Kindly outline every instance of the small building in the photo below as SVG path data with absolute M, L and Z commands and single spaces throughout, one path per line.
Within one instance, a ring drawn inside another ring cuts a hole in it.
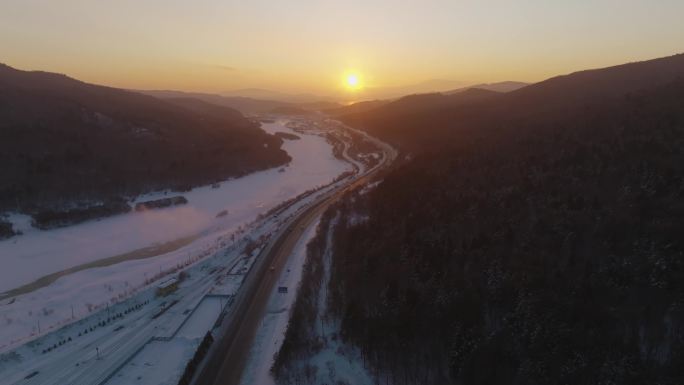
M 288 293 L 288 287 L 284 286 L 279 286 L 278 289 L 278 293 Z
M 156 295 L 160 297 L 166 296 L 176 291 L 178 287 L 179 282 L 177 278 L 170 278 L 160 283 L 157 287 L 156 291 Z

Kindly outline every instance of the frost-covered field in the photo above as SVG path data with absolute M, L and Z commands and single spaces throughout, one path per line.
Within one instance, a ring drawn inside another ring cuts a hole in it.
M 0 243 L 0 251 L 4 268 L 0 270 L 0 290 L 6 290 L 31 281 L 46 274 L 86 262 L 189 235 L 197 235 L 197 240 L 176 250 L 146 259 L 131 260 L 104 267 L 92 268 L 63 276 L 49 285 L 11 299 L 0 300 L 0 352 L 74 321 L 83 317 L 111 303 L 127 298 L 144 289 L 151 279 L 184 266 L 189 266 L 209 255 L 232 244 L 233 234 L 238 238 L 252 231 L 246 225 L 253 222 L 257 216 L 280 203 L 316 186 L 326 184 L 352 166 L 333 157 L 330 147 L 322 137 L 298 134 L 302 139 L 284 142 L 284 147 L 293 159 L 283 172 L 273 169 L 222 183 L 220 188 L 201 187 L 184 194 L 189 202 L 187 206 L 124 215 L 62 229 L 46 231 L 28 230 L 24 235 Z M 268 132 L 293 132 L 281 121 L 263 126 Z M 215 219 L 217 213 L 228 209 L 228 215 Z M 143 199 L 154 198 L 164 193 L 150 194 Z M 272 220 L 269 227 L 277 226 L 277 221 Z
M 330 145 L 320 136 L 298 134 L 301 140 L 285 140 L 283 147 L 293 159 L 287 167 L 271 169 L 221 183 L 219 187 L 203 186 L 181 194 L 189 200 L 187 205 L 164 209 L 130 213 L 59 229 L 44 231 L 31 228 L 27 217 L 13 214 L 11 218 L 23 235 L 0 242 L 0 251 L 3 267 L 0 271 L 0 293 L 31 282 L 45 275 L 83 264 L 184 237 L 217 231 L 231 231 L 252 220 L 258 215 L 279 203 L 314 187 L 328 183 L 336 176 L 351 169 L 350 165 L 333 157 Z M 294 133 L 285 124 L 284 120 L 261 125 L 269 133 L 280 131 Z M 177 195 L 181 193 L 159 192 L 140 197 L 138 201 L 161 198 L 166 194 Z M 217 213 L 227 209 L 228 215 L 217 218 Z

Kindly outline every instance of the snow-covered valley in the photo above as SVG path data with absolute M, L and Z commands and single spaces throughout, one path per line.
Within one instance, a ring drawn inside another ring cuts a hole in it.
M 49 282 L 41 282 L 26 293 L 7 296 L 0 301 L 0 372 L 9 383 L 77 383 L 118 384 L 143 379 L 146 384 L 175 383 L 207 333 L 230 311 L 232 300 L 266 242 L 284 231 L 288 223 L 313 202 L 347 184 L 347 176 L 367 168 L 359 156 L 355 160 L 349 155 L 350 137 L 340 126 L 330 122 L 277 120 L 263 125 L 266 131 L 294 133 L 301 139 L 285 140 L 284 147 L 293 159 L 289 166 L 257 173 L 213 186 L 200 187 L 184 194 L 189 203 L 184 206 L 130 214 L 51 231 L 27 230 L 24 235 L 0 244 L 3 256 L 18 261 L 13 267 L 16 271 L 1 271 L 3 290 L 58 271 L 78 267 Z M 167 297 L 156 295 L 156 286 L 167 277 L 180 277 L 183 271 L 178 290 Z M 98 262 L 114 253 L 130 253 L 133 257 L 97 266 Z M 34 253 L 6 254 L 22 243 Z M 141 248 L 158 248 L 158 252 L 136 257 L 135 252 Z M 164 191 L 138 198 L 148 200 L 164 196 Z M 292 258 L 294 273 L 304 259 Z M 325 138 L 333 132 L 338 139 Z M 279 324 L 288 322 L 286 313 Z M 296 278 L 290 284 L 296 286 Z
M 256 218 L 279 204 L 306 191 L 328 183 L 343 172 L 351 170 L 351 165 L 334 157 L 330 145 L 324 137 L 312 132 L 308 135 L 297 134 L 302 139 L 285 141 L 283 146 L 293 159 L 288 166 L 260 172 L 222 183 L 216 188 L 209 186 L 200 187 L 184 194 L 189 203 L 184 206 L 126 214 L 65 228 L 46 231 L 25 228 L 22 236 L 0 242 L 0 254 L 6 267 L 0 270 L 0 289 L 5 291 L 29 283 L 46 275 L 105 258 L 180 239 L 187 242 L 167 252 L 161 247 L 158 255 L 140 259 L 133 258 L 112 265 L 89 268 L 59 277 L 55 281 L 24 294 L 5 299 L 0 302 L 0 352 L 77 319 L 84 317 L 98 309 L 131 296 L 143 289 L 155 278 L 193 263 L 249 233 L 248 224 L 254 224 Z M 293 132 L 286 124 L 286 119 L 262 125 L 267 132 Z M 164 191 L 139 198 L 143 200 L 164 196 Z M 217 212 L 227 211 L 227 215 L 217 217 Z
M 0 254 L 6 268 L 0 270 L 0 293 L 32 282 L 46 275 L 87 263 L 187 237 L 192 237 L 219 231 L 234 231 L 268 209 L 309 189 L 328 183 L 339 174 L 351 169 L 350 165 L 334 157 L 325 138 L 315 135 L 302 135 L 300 140 L 285 140 L 283 146 L 293 160 L 286 166 L 255 173 L 241 178 L 226 181 L 217 186 L 206 186 L 197 188 L 185 193 L 175 193 L 164 191 L 139 197 L 138 201 L 156 199 L 169 195 L 183 195 L 189 202 L 185 205 L 156 210 L 129 213 L 63 228 L 44 231 L 31 228 L 26 216 L 16 214 L 12 216 L 16 228 L 22 231 L 24 235 L 0 241 Z M 294 131 L 285 126 L 286 120 L 279 120 L 273 123 L 263 123 L 262 128 L 269 133 Z M 228 214 L 217 217 L 224 209 Z

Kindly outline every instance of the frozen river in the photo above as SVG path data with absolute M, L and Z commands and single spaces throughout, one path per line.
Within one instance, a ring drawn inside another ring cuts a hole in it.
M 256 216 L 281 202 L 319 185 L 327 183 L 343 172 L 350 169 L 350 165 L 333 157 L 330 146 L 322 136 L 296 134 L 302 138 L 298 140 L 285 140 L 283 147 L 293 159 L 289 165 L 255 173 L 241 178 L 222 182 L 218 188 L 203 186 L 181 194 L 188 199 L 188 204 L 171 208 L 141 212 L 133 212 L 64 228 L 45 231 L 30 228 L 28 218 L 14 215 L 14 219 L 23 235 L 0 242 L 0 254 L 4 268 L 0 270 L 0 293 L 31 282 L 46 275 L 76 266 L 185 237 L 207 234 L 213 231 L 232 231 L 241 225 L 252 221 Z M 273 123 L 262 124 L 263 129 L 271 133 L 279 131 L 293 133 L 285 125 L 286 121 L 280 120 Z M 137 200 L 155 199 L 164 196 L 164 191 L 143 196 Z M 217 218 L 217 214 L 225 209 L 229 214 Z M 174 196 L 180 193 L 167 193 Z

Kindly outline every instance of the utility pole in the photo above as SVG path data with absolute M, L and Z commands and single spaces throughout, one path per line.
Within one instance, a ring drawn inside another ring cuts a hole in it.
M 100 358 L 99 351 L 99 347 L 96 347 L 96 352 L 97 360 L 101 359 Z
M 38 330 L 38 334 L 42 333 L 41 332 L 40 324 L 40 320 L 37 321 Z
M 71 306 L 71 318 L 74 319 L 74 308 L 72 303 Z

